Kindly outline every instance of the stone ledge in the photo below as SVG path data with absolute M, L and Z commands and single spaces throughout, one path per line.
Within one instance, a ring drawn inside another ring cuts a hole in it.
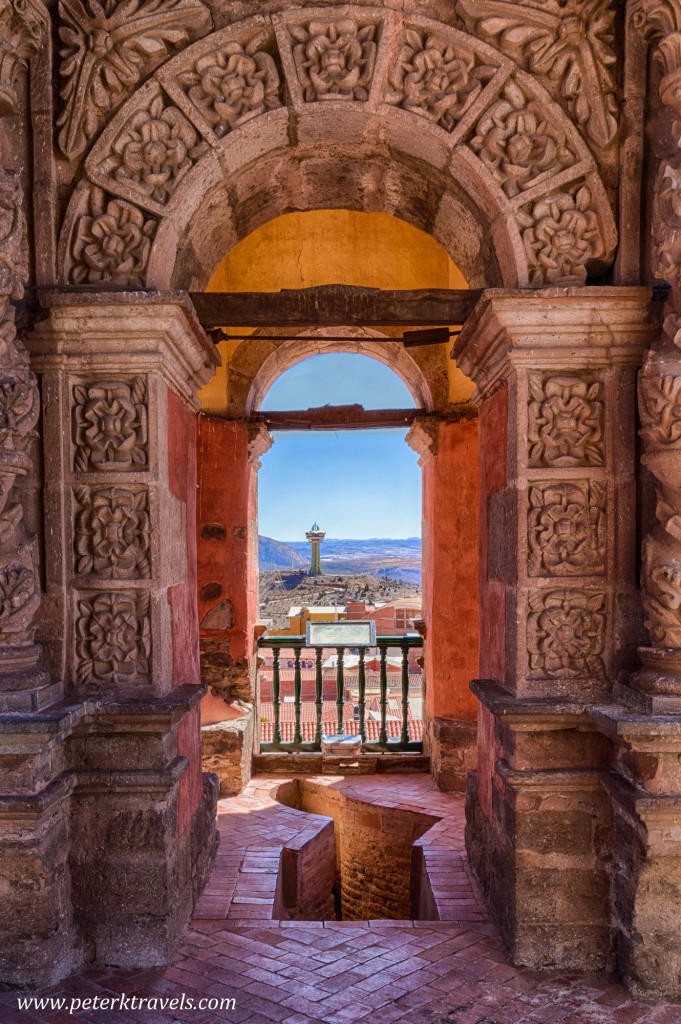
M 593 790 L 599 788 L 604 774 L 599 770 L 590 768 L 574 768 L 567 770 L 555 769 L 525 770 L 513 769 L 505 759 L 501 758 L 495 762 L 495 772 L 503 781 L 514 789 L 535 789 L 540 792 L 546 792 L 572 790 Z
M 557 698 L 537 698 L 517 697 L 501 687 L 494 679 L 475 679 L 470 681 L 470 689 L 482 704 L 496 716 L 509 720 L 531 719 L 538 726 L 544 724 L 556 725 L 556 720 L 560 719 L 561 726 L 568 722 L 578 723 L 574 720 L 581 718 L 583 722 L 589 722 L 586 713 L 590 704 Z

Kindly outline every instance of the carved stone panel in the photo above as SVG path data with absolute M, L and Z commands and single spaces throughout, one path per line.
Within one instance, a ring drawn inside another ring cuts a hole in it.
M 535 287 L 556 284 L 566 285 L 570 284 L 585 285 L 587 278 L 587 264 L 602 257 L 605 252 L 605 246 L 590 187 L 582 182 L 555 192 L 518 211 L 518 221 L 528 261 L 531 285 Z
M 505 86 L 502 94 L 485 112 L 477 123 L 475 135 L 469 144 L 499 182 L 506 195 L 511 198 L 578 163 L 580 158 L 571 147 L 562 126 L 552 121 L 535 98 L 528 96 L 517 80 L 511 80 Z
M 451 132 L 494 75 L 498 66 L 484 61 L 465 41 L 463 36 L 455 38 L 442 36 L 412 27 L 407 27 L 399 57 L 389 75 L 390 88 L 386 96 L 387 101 L 426 118 L 447 131 Z
M 343 100 L 368 100 L 378 50 L 379 26 L 370 20 L 364 23 L 349 17 L 318 17 L 307 22 L 289 23 L 288 27 L 296 73 L 306 101 Z
M 60 149 L 67 158 L 74 158 L 81 154 L 95 135 L 106 117 L 148 72 L 170 53 L 210 26 L 210 16 L 207 8 L 198 0 L 130 0 L 126 4 L 115 0 L 59 0 L 59 34 L 62 45 L 60 73 L 63 83 L 61 94 L 64 105 L 58 120 Z
M 123 192 L 124 198 L 132 199 L 160 213 L 182 180 L 195 163 L 208 150 L 208 145 L 177 107 L 166 100 L 158 87 L 154 87 L 146 92 L 138 107 L 125 121 L 116 135 L 110 142 L 106 156 L 94 165 L 89 161 L 88 168 L 93 180 L 110 192 Z
M 543 481 L 532 481 L 529 488 L 528 531 L 528 573 L 532 576 L 557 576 L 600 575 L 605 573 L 606 535 L 605 484 L 597 481 L 574 480 L 569 482 Z
M 614 0 L 458 0 L 456 8 L 469 30 L 478 37 L 494 44 L 505 54 L 518 61 L 526 70 L 539 77 L 555 96 L 563 102 L 573 121 L 578 124 L 587 139 L 599 149 L 605 149 L 615 141 L 618 129 L 618 115 L 615 34 L 616 5 Z
M 150 674 L 151 636 L 150 613 L 150 595 L 146 592 L 117 592 L 81 596 L 77 603 L 76 636 L 77 670 L 78 682 L 82 685 L 107 683 L 117 685 L 148 681 Z
M 603 654 L 605 646 L 606 608 L 606 596 L 603 592 L 575 589 L 541 590 L 531 595 L 529 603 L 530 612 L 527 623 L 527 643 L 530 678 L 577 678 L 600 677 L 605 673 Z
M 259 115 L 282 106 L 282 93 L 280 73 L 272 53 L 274 49 L 269 28 L 259 27 L 256 31 L 247 33 L 241 38 L 228 38 L 194 59 L 190 65 L 176 76 L 176 80 L 183 89 L 189 101 L 217 138 L 221 138 Z
M 158 222 L 137 206 L 122 199 L 112 197 L 99 188 L 91 186 L 85 189 L 80 199 L 81 211 L 75 222 L 74 229 L 63 258 L 68 268 L 68 278 L 71 284 L 105 284 L 124 285 L 134 288 L 143 288 L 152 242 Z
M 80 509 L 76 518 L 75 539 L 76 572 L 81 575 L 89 575 L 101 578 L 128 579 L 150 577 L 150 529 L 147 491 L 113 487 L 93 489 L 78 486 L 74 493 Z
M 145 469 L 147 465 L 147 427 L 146 384 L 143 377 L 136 377 L 129 381 L 109 380 L 73 386 L 74 407 L 73 414 L 75 452 L 74 467 L 81 471 L 125 471 Z
M 681 377 L 670 374 L 660 376 L 650 373 L 642 373 L 639 377 L 639 413 L 641 421 L 641 435 L 649 449 L 681 449 Z
M 602 466 L 604 462 L 604 425 L 603 386 L 601 382 L 585 376 L 568 374 L 554 375 L 531 373 L 528 378 L 529 396 L 528 419 L 529 462 L 531 466 L 562 467 Z

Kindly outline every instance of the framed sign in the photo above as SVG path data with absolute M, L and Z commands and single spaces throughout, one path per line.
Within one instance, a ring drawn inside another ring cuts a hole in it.
M 306 647 L 332 647 L 336 646 L 355 647 L 364 647 L 375 646 L 376 640 L 375 621 L 312 621 L 308 620 L 306 624 Z

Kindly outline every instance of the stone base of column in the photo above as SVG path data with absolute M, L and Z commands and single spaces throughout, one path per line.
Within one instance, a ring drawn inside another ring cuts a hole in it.
M 59 981 L 83 965 L 83 951 L 72 909 L 70 873 L 68 862 L 69 840 L 69 802 L 73 783 L 69 777 L 61 777 L 43 789 L 39 794 L 0 797 L 0 981 L 14 985 L 42 989 Z
M 590 972 L 608 969 L 612 964 L 607 863 L 609 804 L 601 784 L 606 747 L 581 706 L 572 703 L 514 698 L 490 681 L 476 681 L 472 688 L 484 706 L 479 729 L 481 777 L 471 772 L 468 785 L 466 842 L 469 858 L 515 965 L 536 968 L 555 968 Z
M 611 904 L 619 971 L 631 989 L 647 996 L 681 997 L 681 935 L 677 916 L 681 905 L 681 715 L 663 714 L 645 715 L 631 707 L 613 706 L 593 709 L 591 716 L 600 729 L 612 739 L 614 750 L 612 761 L 614 770 L 604 777 L 604 787 L 610 799 L 613 817 Z
M 201 774 L 198 705 L 204 690 L 199 687 L 180 687 L 167 697 L 135 701 L 107 701 L 63 705 L 33 714 L 0 716 L 0 973 L 0 982 L 44 989 L 86 964 L 138 967 L 164 966 L 179 942 L 210 871 L 218 843 L 216 826 L 217 778 Z
M 446 792 L 465 792 L 468 773 L 475 769 L 477 756 L 477 723 L 452 719 L 437 716 L 424 723 L 424 751 L 430 755 L 431 774 L 439 790 Z
M 167 964 L 189 921 L 195 900 L 203 888 L 219 842 L 214 827 L 217 799 L 217 782 L 214 776 L 204 775 L 201 802 L 184 832 L 179 836 L 179 787 L 188 765 L 185 758 L 176 758 L 166 770 L 80 774 L 72 812 L 74 832 L 84 841 L 75 845 L 72 863 L 74 912 L 83 936 L 89 962 L 125 968 L 161 967 Z

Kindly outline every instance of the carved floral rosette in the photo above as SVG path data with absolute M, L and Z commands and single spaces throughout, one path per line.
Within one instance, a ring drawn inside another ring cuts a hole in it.
M 103 96 L 88 137 L 93 141 L 65 217 L 58 257 L 67 284 L 157 285 L 153 256 L 182 235 L 194 195 L 203 195 L 237 170 L 252 152 L 245 133 L 253 132 L 257 152 L 271 133 L 271 146 L 289 145 L 288 122 L 292 108 L 299 119 L 320 104 L 370 114 L 401 137 L 424 135 L 443 155 L 440 165 L 449 165 L 453 189 L 464 178 L 483 190 L 485 215 L 509 225 L 520 285 L 583 284 L 590 273 L 601 273 L 609 264 L 617 241 L 612 211 L 593 155 L 571 119 L 576 108 L 586 134 L 612 135 L 610 101 L 597 102 L 592 83 L 576 79 L 566 114 L 546 90 L 552 74 L 526 73 L 527 63 L 506 40 L 469 34 L 430 19 L 381 8 L 347 5 L 335 14 L 327 8 L 291 9 L 271 17 L 257 16 L 205 36 L 161 64 L 142 86 L 135 90 L 99 132 L 110 101 Z M 162 11 L 196 12 L 198 0 L 167 0 Z M 596 56 L 607 65 L 609 58 L 605 20 L 589 38 L 593 47 L 600 32 L 605 43 Z M 576 67 L 570 47 L 550 66 Z M 87 145 L 83 130 L 69 145 Z M 171 47 L 168 39 L 159 41 L 158 54 Z

